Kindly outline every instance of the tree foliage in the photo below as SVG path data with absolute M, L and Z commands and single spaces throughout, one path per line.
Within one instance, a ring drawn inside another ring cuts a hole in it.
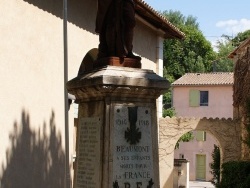
M 222 36 L 223 38 L 222 40 L 218 40 L 217 43 L 216 47 L 218 50 L 216 57 L 216 60 L 213 61 L 213 70 L 216 72 L 233 72 L 233 69 L 234 65 L 232 60 L 228 58 L 228 55 L 236 48 L 240 45 L 240 43 L 250 37 L 250 30 L 246 30 L 246 31 L 238 33 L 233 39 L 229 36 L 228 35 L 224 35 Z
M 220 188 L 249 188 L 250 182 L 250 162 L 248 161 L 228 161 L 230 162 L 223 163 L 222 166 L 222 177 L 221 181 L 217 187 Z
M 179 28 L 185 35 L 185 40 L 179 40 L 173 39 L 165 40 L 164 45 L 164 65 L 166 69 L 166 73 L 170 75 L 175 79 L 177 79 L 185 73 L 190 72 L 207 72 L 211 70 L 211 63 L 215 56 L 215 54 L 209 41 L 207 41 L 202 33 L 199 29 L 199 25 L 196 18 L 192 16 L 184 17 L 179 11 L 175 11 L 169 10 L 171 11 L 164 11 L 163 14 L 168 20 Z
M 186 17 L 179 11 L 168 10 L 170 11 L 163 11 L 162 14 L 164 16 L 173 24 L 181 30 L 185 35 L 184 40 L 170 39 L 164 41 L 164 51 L 163 55 L 164 71 L 164 77 L 170 81 L 170 84 L 182 76 L 186 73 L 192 73 L 199 72 L 199 73 L 215 71 L 218 72 L 233 72 L 233 61 L 228 58 L 229 53 L 245 39 L 250 36 L 250 30 L 239 34 L 233 39 L 225 35 L 223 40 L 217 42 L 217 46 L 218 52 L 214 51 L 211 44 L 205 37 L 199 28 L 199 23 L 197 22 L 197 18 L 190 15 Z M 176 115 L 175 110 L 171 105 L 172 103 L 172 93 L 170 89 L 168 92 L 163 95 L 163 116 L 172 116 Z M 177 148 L 180 141 L 186 141 L 191 140 L 193 136 L 191 132 L 184 135 L 179 140 L 177 143 Z
M 227 37 L 225 35 L 223 40 L 222 40 L 217 41 L 217 43 L 216 47 L 218 50 L 216 57 L 216 60 L 213 61 L 213 71 L 216 72 L 233 72 L 233 67 L 234 65 L 232 60 L 228 58 L 228 54 L 229 56 L 230 52 L 232 52 L 234 48 L 232 44 L 232 41 Z
M 194 136 L 192 132 L 188 132 L 186 133 L 180 137 L 175 146 L 175 149 L 178 149 L 179 147 L 180 142 L 188 142 L 194 139 Z
M 243 32 L 239 32 L 237 35 L 237 36 L 232 39 L 232 43 L 234 47 L 238 47 L 242 41 L 247 40 L 245 39 L 249 38 L 250 34 L 250 30 L 247 30 Z
M 218 146 L 216 145 L 214 145 L 214 148 L 212 154 L 212 160 L 214 160 L 210 164 L 211 171 L 210 172 L 213 176 L 213 177 L 211 181 L 216 187 L 218 187 L 220 180 L 220 150 Z
M 207 41 L 199 29 L 199 25 L 196 18 L 192 16 L 185 17 L 180 11 L 165 11 L 162 13 L 167 19 L 181 30 L 185 35 L 185 39 L 183 40 L 170 39 L 164 41 L 164 77 L 168 79 L 171 83 L 183 75 L 188 72 L 208 72 L 211 68 L 211 63 L 215 56 L 210 42 Z M 163 104 L 164 102 L 163 116 L 169 116 L 171 117 L 175 115 L 175 110 L 171 107 L 172 99 L 172 93 L 170 89 L 168 92 L 163 95 Z M 193 139 L 193 135 L 192 132 L 188 132 L 181 137 L 176 144 L 176 148 L 178 148 L 180 142 L 187 142 Z
M 172 106 L 171 108 L 163 109 L 163 117 L 172 117 L 176 115 L 175 110 Z

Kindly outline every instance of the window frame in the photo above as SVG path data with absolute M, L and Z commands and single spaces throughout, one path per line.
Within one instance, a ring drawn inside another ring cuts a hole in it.
M 189 92 L 189 107 L 196 107 L 209 106 L 209 92 L 208 90 L 204 90 L 190 89 Z
M 209 102 L 209 91 L 202 90 L 198 91 L 200 92 L 200 106 L 208 106 Z

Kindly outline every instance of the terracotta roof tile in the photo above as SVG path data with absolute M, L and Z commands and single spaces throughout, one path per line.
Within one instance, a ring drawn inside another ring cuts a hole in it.
M 172 86 L 176 86 L 191 85 L 233 85 L 234 80 L 232 72 L 217 72 L 213 73 L 187 73 L 180 78 L 176 80 L 176 81 L 172 83 Z

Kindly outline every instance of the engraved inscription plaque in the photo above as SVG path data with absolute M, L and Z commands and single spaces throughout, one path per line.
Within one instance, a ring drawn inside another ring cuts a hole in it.
M 80 121 L 78 129 L 78 142 L 77 163 L 77 167 L 76 184 L 75 188 L 100 188 L 100 169 L 101 163 L 100 158 L 101 160 L 100 153 L 100 137 L 101 119 L 97 117 L 93 117 L 95 118 L 81 118 Z
M 151 129 L 151 111 L 149 107 L 126 106 L 116 105 L 114 108 L 114 120 L 113 163 L 113 188 L 135 188 L 139 187 L 146 188 L 153 188 L 153 184 L 154 179 L 153 174 L 153 163 Z

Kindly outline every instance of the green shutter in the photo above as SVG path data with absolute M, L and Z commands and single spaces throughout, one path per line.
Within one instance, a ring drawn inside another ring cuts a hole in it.
M 192 107 L 198 107 L 200 103 L 200 91 L 198 90 L 190 90 L 189 95 L 189 106 Z
M 206 141 L 206 132 L 204 131 L 196 131 L 196 140 L 199 141 Z

